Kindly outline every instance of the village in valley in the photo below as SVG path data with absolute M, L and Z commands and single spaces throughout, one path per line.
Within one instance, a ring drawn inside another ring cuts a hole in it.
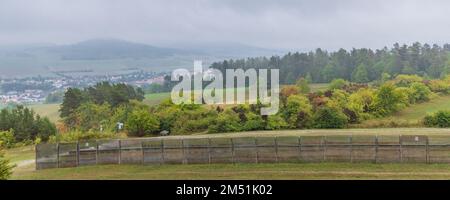
M 109 75 L 95 75 L 79 73 L 71 73 L 61 72 L 55 73 L 55 76 L 49 76 L 45 77 L 41 76 L 34 77 L 14 78 L 7 78 L 0 79 L 0 105 L 15 104 L 43 103 L 49 94 L 65 91 L 67 88 L 74 87 L 81 88 L 94 85 L 99 82 L 106 81 L 113 83 L 124 83 L 138 87 L 142 87 L 154 83 L 162 83 L 164 80 L 164 73 L 147 72 L 140 70 L 136 70 L 129 73 Z

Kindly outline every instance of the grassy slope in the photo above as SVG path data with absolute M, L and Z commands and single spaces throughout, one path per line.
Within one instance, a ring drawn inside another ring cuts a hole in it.
M 59 114 L 59 112 L 60 104 L 32 104 L 34 105 L 29 105 L 28 107 L 33 109 L 35 112 L 41 116 L 45 116 L 49 118 L 52 122 L 55 122 L 59 120 L 60 119 Z
M 51 169 L 28 172 L 29 173 L 15 173 L 12 179 L 159 179 L 266 179 L 450 179 L 450 166 L 446 164 L 400 164 L 340 163 L 310 163 L 306 164 L 296 163 L 285 164 L 284 162 L 277 164 L 213 164 L 209 165 L 205 164 L 201 165 L 150 165 L 146 166 L 138 165 L 110 165 L 88 166 L 76 168 Z
M 420 123 L 424 116 L 425 116 L 429 113 L 432 113 L 441 110 L 450 110 L 450 95 L 447 96 L 439 96 L 435 98 L 428 102 L 418 104 L 414 104 L 394 114 L 394 115 L 379 119 L 365 120 L 367 121 L 362 122 L 361 126 L 372 124 L 385 121 L 391 121 L 404 122 L 407 124 L 412 124 L 420 127 Z

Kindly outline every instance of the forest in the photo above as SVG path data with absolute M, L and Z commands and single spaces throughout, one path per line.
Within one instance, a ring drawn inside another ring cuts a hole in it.
M 449 57 L 450 49 L 450 44 L 446 44 L 442 46 L 436 45 L 422 44 L 417 42 L 410 45 L 406 45 L 394 44 L 392 48 L 372 49 L 365 48 L 353 49 L 349 50 L 341 49 L 333 52 L 329 52 L 320 48 L 310 52 L 304 53 L 289 53 L 283 56 L 260 57 L 232 60 L 226 60 L 222 62 L 215 62 L 209 67 L 218 69 L 222 71 L 226 69 L 241 68 L 245 69 L 252 68 L 259 69 L 257 68 L 280 69 L 281 84 L 293 84 L 299 77 L 303 77 L 311 83 L 327 83 L 337 78 L 341 78 L 350 81 L 360 83 L 365 83 L 381 79 L 382 76 L 389 76 L 394 77 L 400 74 L 415 74 L 427 78 L 442 78 L 450 72 L 450 61 Z

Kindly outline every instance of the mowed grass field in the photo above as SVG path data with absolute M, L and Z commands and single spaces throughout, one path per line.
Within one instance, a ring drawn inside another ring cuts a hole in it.
M 72 168 L 49 169 L 27 172 L 19 172 L 14 174 L 13 179 L 51 179 L 55 180 L 66 179 L 94 179 L 98 180 L 113 179 L 151 179 L 155 180 L 168 179 L 172 180 L 183 179 L 266 179 L 274 180 L 285 179 L 362 179 L 450 179 L 450 165 L 446 164 L 382 164 L 360 163 L 280 163 L 276 164 L 213 164 L 171 165 L 109 165 L 87 166 Z

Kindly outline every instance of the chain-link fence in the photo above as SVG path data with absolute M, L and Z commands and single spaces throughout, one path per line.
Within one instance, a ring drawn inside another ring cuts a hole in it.
M 74 143 L 40 144 L 36 146 L 36 169 L 67 167 L 100 164 L 180 164 L 203 163 L 265 163 L 288 162 L 363 162 L 386 163 L 404 162 L 429 163 L 450 163 L 450 137 L 446 136 L 365 136 L 360 135 L 356 136 L 304 136 L 296 137 L 292 136 L 280 137 L 255 137 L 170 139 L 152 138 L 132 139 L 85 141 Z

